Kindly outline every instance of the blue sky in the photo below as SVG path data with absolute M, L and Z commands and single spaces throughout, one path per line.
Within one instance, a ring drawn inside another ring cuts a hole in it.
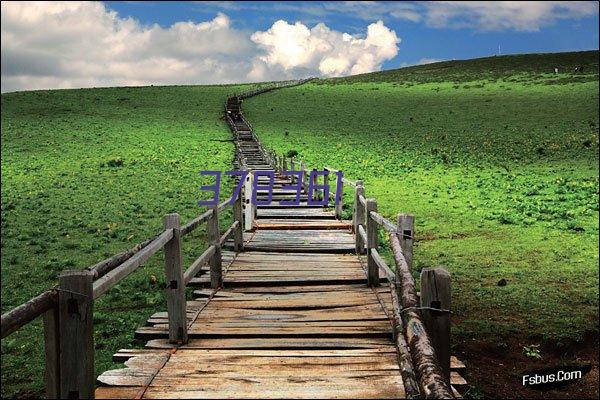
M 559 19 L 544 23 L 536 30 L 527 31 L 511 28 L 488 30 L 476 24 L 459 28 L 451 27 L 432 27 L 422 20 L 416 21 L 376 14 L 370 21 L 367 17 L 360 17 L 351 12 L 329 12 L 318 15 L 315 9 L 323 6 L 324 2 L 237 2 L 216 2 L 212 5 L 205 2 L 106 2 L 108 7 L 123 16 L 135 18 L 145 24 L 157 24 L 167 27 L 179 21 L 192 21 L 199 22 L 211 19 L 220 11 L 228 15 L 232 21 L 232 25 L 249 32 L 266 30 L 277 20 L 281 19 L 291 22 L 300 21 L 309 27 L 321 21 L 332 29 L 353 34 L 363 34 L 367 24 L 380 19 L 401 38 L 399 54 L 393 59 L 383 63 L 383 69 L 394 68 L 409 64 L 414 64 L 424 59 L 464 59 L 488 56 L 498 51 L 498 45 L 502 54 L 542 52 L 557 52 L 599 49 L 598 13 L 571 18 Z M 298 5 L 292 10 L 282 10 L 280 5 Z M 311 10 L 301 11 L 309 6 Z
M 497 53 L 499 45 L 501 54 L 568 51 L 598 49 L 598 2 L 531 1 L 527 2 L 376 2 L 228 2 L 16 2 L 2 1 L 1 38 L 2 92 L 34 89 L 185 84 L 220 84 L 293 79 L 311 76 L 343 76 L 445 60 L 484 57 Z

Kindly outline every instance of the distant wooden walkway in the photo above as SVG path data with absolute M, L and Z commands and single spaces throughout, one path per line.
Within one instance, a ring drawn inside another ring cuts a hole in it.
M 393 303 L 385 273 L 379 272 L 380 286 L 369 287 L 365 259 L 355 253 L 356 241 L 351 222 L 337 218 L 333 206 L 324 207 L 306 206 L 306 187 L 302 190 L 300 206 L 280 206 L 277 201 L 295 196 L 281 187 L 291 184 L 290 178 L 277 174 L 272 206 L 257 206 L 251 228 L 244 233 L 244 252 L 234 253 L 231 240 L 225 243 L 223 253 L 223 285 L 215 290 L 211 288 L 210 272 L 203 268 L 188 284 L 195 287 L 193 300 L 187 301 L 188 343 L 170 344 L 167 312 L 155 313 L 135 336 L 148 341 L 144 349 L 121 350 L 114 355 L 115 360 L 124 362 L 126 368 L 108 371 L 98 377 L 96 398 L 404 398 L 407 394 L 400 364 L 397 343 L 394 332 Z M 242 116 L 238 101 L 227 103 L 228 119 L 236 140 L 236 167 L 255 171 L 278 169 L 260 146 L 250 124 Z M 259 192 L 259 200 L 267 198 Z M 462 366 L 454 359 L 454 367 Z

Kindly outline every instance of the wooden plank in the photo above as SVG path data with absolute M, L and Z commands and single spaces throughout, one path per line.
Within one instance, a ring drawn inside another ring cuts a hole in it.
M 59 315 L 60 337 L 59 343 L 60 351 L 60 398 L 91 398 L 94 394 L 94 355 L 93 332 L 93 290 L 92 285 L 93 273 L 86 270 L 62 271 L 59 277 Z
M 450 381 L 453 386 L 463 386 L 467 385 L 467 382 L 459 373 L 455 371 L 451 371 Z
M 450 382 L 450 368 L 451 362 L 450 357 L 451 345 L 450 341 L 451 329 L 450 318 L 451 296 L 450 275 L 444 268 L 424 268 L 421 272 L 421 287 L 420 306 L 424 307 L 445 310 L 449 311 L 438 311 L 430 309 L 425 309 L 421 310 L 421 316 L 426 327 L 439 364 L 448 382 Z
M 174 382 L 165 380 L 163 385 L 156 384 L 151 386 L 146 393 L 146 398 L 264 398 L 399 398 L 404 397 L 401 378 L 397 375 L 372 376 L 367 379 L 363 377 L 327 377 L 328 370 L 324 370 L 319 376 L 273 377 L 250 377 L 246 379 L 226 378 L 214 378 L 198 379 L 196 382 L 185 380 L 186 385 L 181 385 Z
M 298 219 L 298 220 L 279 218 L 272 218 L 268 219 L 257 219 L 254 226 L 258 229 L 277 230 L 295 230 L 318 229 L 349 230 L 353 227 L 350 222 L 344 222 L 335 220 L 319 219 Z
M 347 349 L 356 348 L 361 349 L 374 348 L 378 349 L 383 348 L 390 349 L 388 338 L 312 338 L 224 338 L 212 339 L 202 338 L 188 340 L 190 341 L 179 349 L 281 349 L 289 350 L 298 349 L 306 349 L 310 350 L 319 349 Z M 172 345 L 166 339 L 154 339 L 146 343 L 146 348 L 151 349 L 170 349 Z
M 451 356 L 450 361 L 451 359 L 451 370 L 454 370 L 458 372 L 466 370 L 466 365 L 455 356 Z
M 370 216 L 370 212 L 377 211 L 377 202 L 373 199 L 367 199 L 365 208 L 366 218 L 366 233 L 367 239 L 366 246 L 368 250 L 367 261 L 367 270 L 368 282 L 370 286 L 379 286 L 379 269 L 371 251 L 378 248 L 378 229 L 377 225 Z
M 134 399 L 138 394 L 142 388 L 138 386 L 126 387 L 116 387 L 107 386 L 103 387 L 98 387 L 95 392 L 95 399 Z
M 45 379 L 46 397 L 51 399 L 54 398 L 59 398 L 60 394 L 60 340 L 58 307 L 56 306 L 44 313 L 44 332 L 45 354 Z
M 321 208 L 307 208 L 299 209 L 279 208 L 281 209 L 274 208 L 270 209 L 260 208 L 257 211 L 257 218 L 275 218 L 298 219 L 313 219 L 317 218 L 322 219 L 335 219 L 335 214 L 331 211 Z
M 164 249 L 165 257 L 165 274 L 167 287 L 167 291 L 166 295 L 167 299 L 169 339 L 172 343 L 185 343 L 187 340 L 187 323 L 186 314 L 185 285 L 182 268 L 182 241 L 180 229 L 180 218 L 178 214 L 174 213 L 165 215 L 164 222 L 165 229 L 173 231 L 171 240 L 165 244 Z
M 340 252 L 345 253 L 354 251 L 354 241 L 352 236 L 349 232 L 334 230 L 321 231 L 305 230 L 259 230 L 253 235 L 246 235 L 245 240 L 247 250 L 263 251 L 302 252 L 326 252 L 331 253 Z

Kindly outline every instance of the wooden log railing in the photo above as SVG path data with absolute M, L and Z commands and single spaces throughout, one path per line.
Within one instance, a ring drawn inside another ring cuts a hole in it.
M 164 248 L 165 258 L 166 294 L 169 323 L 169 341 L 176 344 L 187 343 L 187 331 L 185 287 L 206 263 L 210 265 L 211 286 L 216 290 L 222 283 L 222 265 L 221 248 L 229 238 L 233 238 L 235 252 L 243 251 L 243 216 L 241 212 L 244 194 L 240 193 L 233 206 L 233 223 L 221 236 L 219 228 L 219 214 L 229 203 L 229 199 L 210 209 L 181 227 L 179 214 L 167 214 L 164 219 L 165 229 L 153 238 L 145 241 L 124 252 L 111 257 L 85 269 L 64 271 L 60 274 L 58 286 L 49 290 L 9 311 L 1 316 L 1 336 L 4 338 L 39 317 L 43 315 L 46 371 L 45 376 L 46 394 L 48 398 L 94 398 L 94 373 L 93 320 L 93 301 L 145 263 L 160 250 Z M 182 260 L 182 238 L 206 222 L 211 244 L 184 272 Z
M 355 199 L 353 218 L 357 241 L 356 253 L 361 254 L 366 248 L 368 284 L 372 286 L 379 285 L 379 271 L 383 271 L 390 286 L 393 304 L 397 347 L 399 354 L 399 359 L 407 391 L 416 389 L 412 377 L 417 375 L 420 394 L 426 398 L 450 398 L 454 397 L 450 384 L 450 321 L 449 317 L 450 275 L 441 268 L 426 271 L 421 277 L 421 302 L 418 297 L 415 282 L 412 276 L 410 263 L 406 256 L 410 254 L 412 260 L 413 230 L 414 216 L 400 213 L 397 226 L 378 213 L 376 200 L 365 198 L 365 190 L 360 180 L 355 189 Z M 396 266 L 394 274 L 378 251 L 377 234 L 378 228 L 383 228 L 388 234 Z

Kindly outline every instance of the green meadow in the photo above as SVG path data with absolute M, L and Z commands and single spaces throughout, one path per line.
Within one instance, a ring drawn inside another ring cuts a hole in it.
M 441 63 L 336 79 L 320 79 L 302 86 L 263 94 L 244 102 L 245 113 L 263 142 L 281 154 L 293 150 L 311 166 L 340 168 L 348 179 L 363 179 L 368 197 L 377 199 L 380 212 L 390 218 L 403 211 L 416 215 L 415 278 L 422 267 L 445 265 L 453 275 L 453 340 L 458 347 L 474 339 L 501 343 L 515 337 L 524 345 L 575 346 L 598 329 L 598 52 L 503 57 Z M 84 268 L 159 233 L 164 213 L 179 212 L 184 223 L 202 211 L 195 203 L 201 199 L 199 170 L 230 170 L 234 151 L 227 125 L 220 119 L 226 95 L 247 89 L 241 86 L 176 86 L 42 91 L 2 94 L 1 206 L 2 210 L 2 313 L 55 285 L 63 269 Z M 110 360 L 116 349 L 143 345 L 134 340 L 133 331 L 153 313 L 165 309 L 162 252 L 96 302 L 94 319 L 97 373 L 119 366 Z M 40 320 L 2 340 L 2 397 L 43 395 L 43 328 Z M 185 261 L 188 265 L 206 246 L 204 227 L 184 240 Z M 350 216 L 352 192 L 347 188 L 345 216 Z M 583 73 L 572 73 L 573 65 L 584 65 Z M 223 225 L 230 223 L 230 215 L 224 212 Z M 555 65 L 562 67 L 559 74 L 550 73 Z

